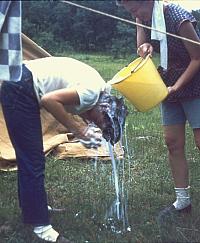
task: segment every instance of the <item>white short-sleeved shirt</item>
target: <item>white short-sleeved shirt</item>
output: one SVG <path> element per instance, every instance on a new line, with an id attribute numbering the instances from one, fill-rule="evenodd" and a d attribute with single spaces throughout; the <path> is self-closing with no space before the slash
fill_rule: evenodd
<path id="1" fill-rule="evenodd" d="M 23 62 L 32 73 L 35 91 L 39 101 L 43 95 L 49 92 L 60 89 L 65 88 L 72 88 L 76 90 L 79 96 L 80 101 L 80 105 L 75 106 L 71 107 L 66 105 L 66 110 L 75 114 L 78 114 L 87 110 L 88 110 L 95 105 L 99 98 L 99 95 L 101 91 L 105 90 L 106 83 L 100 75 L 95 69 L 88 65 L 75 59 L 66 57 L 48 57 L 27 61 Z"/>

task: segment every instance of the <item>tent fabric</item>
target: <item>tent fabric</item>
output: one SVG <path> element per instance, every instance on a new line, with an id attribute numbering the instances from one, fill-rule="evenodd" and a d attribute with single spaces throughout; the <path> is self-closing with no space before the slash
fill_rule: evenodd
<path id="1" fill-rule="evenodd" d="M 72 133 L 59 123 L 56 120 L 52 115 L 45 110 L 41 108 L 41 116 L 43 136 L 44 151 L 47 156 L 52 150 L 57 159 L 65 159 L 69 157 L 84 158 L 95 158 L 100 157 L 103 159 L 110 160 L 109 151 L 105 142 L 98 150 L 92 149 L 87 149 L 80 143 L 74 137 Z M 1 107 L 0 104 L 0 170 L 6 171 L 17 170 L 15 153 L 10 141 L 7 131 Z M 52 55 L 46 51 L 38 45 L 25 35 L 23 33 L 22 37 L 23 55 L 24 60 L 28 60 L 50 56 Z M 114 147 L 114 151 L 117 157 L 123 157 L 124 152 L 120 145 L 118 144 Z M 85 122 L 78 116 L 72 115 L 70 118 L 77 122 Z"/>
<path id="2" fill-rule="evenodd" d="M 23 55 L 23 59 L 26 60 L 30 60 L 40 58 L 51 56 L 51 54 L 42 48 L 24 34 L 22 34 L 22 39 Z"/>

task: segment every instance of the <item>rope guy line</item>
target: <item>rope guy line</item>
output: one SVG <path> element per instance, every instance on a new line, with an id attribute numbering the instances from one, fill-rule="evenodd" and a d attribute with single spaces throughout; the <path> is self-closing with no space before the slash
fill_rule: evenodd
<path id="1" fill-rule="evenodd" d="M 64 0 L 61 0 L 62 3 L 64 3 L 86 10 L 108 17 L 118 20 L 119 20 L 126 23 L 138 26 L 151 30 L 164 34 L 177 38 L 183 40 L 187 41 L 194 44 L 200 45 L 200 42 L 196 41 L 193 40 L 188 38 L 179 36 L 168 32 L 161 31 L 156 29 L 143 24 L 137 23 L 134 21 L 126 19 L 113 15 L 97 10 L 79 4 Z"/>

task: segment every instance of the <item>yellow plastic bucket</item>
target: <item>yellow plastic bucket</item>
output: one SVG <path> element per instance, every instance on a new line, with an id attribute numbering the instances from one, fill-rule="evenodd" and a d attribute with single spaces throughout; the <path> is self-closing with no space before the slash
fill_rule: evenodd
<path id="1" fill-rule="evenodd" d="M 120 92 L 135 106 L 137 110 L 144 112 L 149 110 L 154 107 L 158 104 L 165 99 L 168 93 L 167 88 L 164 83 L 157 70 L 153 62 L 148 55 L 145 59 L 141 58 L 142 57 L 138 58 L 132 62 L 126 67 L 119 71 L 109 82 L 113 87 Z"/>

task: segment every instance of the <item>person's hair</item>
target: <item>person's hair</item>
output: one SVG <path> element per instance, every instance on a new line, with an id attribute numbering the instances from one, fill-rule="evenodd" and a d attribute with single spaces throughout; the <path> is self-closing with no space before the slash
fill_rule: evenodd
<path id="1" fill-rule="evenodd" d="M 101 92 L 99 99 L 96 105 L 97 108 L 99 112 L 103 113 L 103 117 L 104 121 L 103 120 L 104 125 L 102 127 L 102 133 L 103 137 L 113 145 L 119 141 L 122 136 L 123 131 L 125 123 L 125 120 L 128 113 L 127 108 L 122 97 L 120 98 L 119 98 L 104 91 L 105 92 Z"/>

